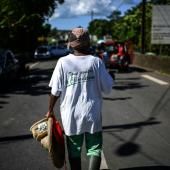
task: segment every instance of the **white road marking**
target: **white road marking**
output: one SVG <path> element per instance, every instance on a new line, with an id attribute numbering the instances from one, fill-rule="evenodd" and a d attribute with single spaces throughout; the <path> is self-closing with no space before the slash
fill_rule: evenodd
<path id="1" fill-rule="evenodd" d="M 140 76 L 142 76 L 143 77 L 150 80 L 155 82 L 161 85 L 168 85 L 168 82 L 163 81 L 148 75 L 144 75 L 146 74 Z"/>
<path id="2" fill-rule="evenodd" d="M 31 69 L 40 63 L 38 62 L 35 63 L 30 65 L 29 68 Z"/>
<path id="3" fill-rule="evenodd" d="M 105 170 L 109 169 L 103 152 L 102 150 L 101 157 L 101 161 L 100 170 L 105 169 Z"/>

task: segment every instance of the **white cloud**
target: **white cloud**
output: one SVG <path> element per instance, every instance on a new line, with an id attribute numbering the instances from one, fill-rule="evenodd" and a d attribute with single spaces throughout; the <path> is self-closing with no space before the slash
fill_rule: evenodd
<path id="1" fill-rule="evenodd" d="M 64 4 L 60 5 L 56 8 L 55 12 L 52 18 L 60 18 L 64 17 L 65 18 L 74 17 L 82 15 L 89 15 L 92 10 L 94 11 L 96 15 L 103 15 L 105 16 L 109 14 L 114 10 L 115 10 L 115 5 L 113 0 L 65 0 Z"/>
<path id="2" fill-rule="evenodd" d="M 93 11 L 95 15 L 109 16 L 107 15 L 111 14 L 111 12 L 117 8 L 118 8 L 123 5 L 129 4 L 133 4 L 137 1 L 135 0 L 65 0 L 65 1 L 62 5 L 58 5 L 58 6 L 55 11 L 55 12 L 51 19 L 58 18 L 70 18 L 78 16 L 87 15 L 91 15 L 89 14 Z"/>

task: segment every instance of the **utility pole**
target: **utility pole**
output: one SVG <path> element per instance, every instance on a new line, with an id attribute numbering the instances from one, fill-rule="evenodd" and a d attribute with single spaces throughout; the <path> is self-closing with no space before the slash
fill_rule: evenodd
<path id="1" fill-rule="evenodd" d="M 91 12 L 91 21 L 93 21 L 94 13 L 93 9 Z"/>
<path id="2" fill-rule="evenodd" d="M 146 10 L 146 0 L 142 0 L 142 39 L 141 46 L 143 55 L 145 52 L 145 24 Z"/>

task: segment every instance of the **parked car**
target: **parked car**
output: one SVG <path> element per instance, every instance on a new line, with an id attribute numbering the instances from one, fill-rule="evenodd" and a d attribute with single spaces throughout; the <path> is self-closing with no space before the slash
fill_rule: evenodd
<path id="1" fill-rule="evenodd" d="M 58 58 L 68 55 L 70 52 L 66 47 L 62 46 L 51 46 L 49 50 L 50 52 L 51 57 L 54 58 Z"/>
<path id="2" fill-rule="evenodd" d="M 48 59 L 51 57 L 50 54 L 49 48 L 50 50 L 49 46 L 43 45 L 38 47 L 37 47 L 34 53 L 34 59 Z"/>
<path id="3" fill-rule="evenodd" d="M 20 66 L 19 67 L 19 62 L 16 58 L 14 54 L 11 50 L 6 50 L 0 49 L 0 80 L 3 81 L 10 80 L 16 78 L 17 78 L 19 72 Z"/>
<path id="4" fill-rule="evenodd" d="M 69 51 L 66 47 L 60 46 L 52 46 L 45 45 L 37 47 L 37 49 L 35 51 L 34 55 L 34 59 L 56 59 L 67 55 L 68 53 L 69 55 Z"/>

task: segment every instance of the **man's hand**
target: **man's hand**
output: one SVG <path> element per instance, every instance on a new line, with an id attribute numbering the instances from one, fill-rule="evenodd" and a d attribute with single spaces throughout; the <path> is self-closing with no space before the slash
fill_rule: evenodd
<path id="1" fill-rule="evenodd" d="M 48 111 L 45 116 L 48 118 L 53 116 L 54 114 L 54 112 L 50 112 Z"/>

